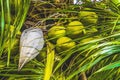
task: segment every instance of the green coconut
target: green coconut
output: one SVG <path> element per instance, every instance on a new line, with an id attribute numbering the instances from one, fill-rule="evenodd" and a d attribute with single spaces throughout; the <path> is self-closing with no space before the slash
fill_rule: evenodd
<path id="1" fill-rule="evenodd" d="M 64 51 L 69 49 L 75 46 L 77 44 L 73 41 L 72 40 L 72 39 L 68 37 L 62 37 L 58 39 L 56 44 L 57 46 L 57 48 L 56 48 L 58 52 Z"/>
<path id="2" fill-rule="evenodd" d="M 73 21 L 69 23 L 66 29 L 67 35 L 67 36 L 72 38 L 77 37 L 84 31 L 84 27 L 82 23 L 78 21 Z"/>
<path id="3" fill-rule="evenodd" d="M 85 11 L 81 11 L 79 12 L 79 16 L 81 20 L 81 22 L 85 24 L 86 25 L 93 24 L 97 24 L 98 19 L 98 15 L 94 12 L 92 12 L 89 10 L 87 11 L 86 9 Z"/>
<path id="4" fill-rule="evenodd" d="M 48 37 L 52 39 L 54 41 L 59 38 L 65 36 L 66 32 L 65 27 L 63 26 L 53 26 L 53 27 L 49 29 L 48 33 Z"/>

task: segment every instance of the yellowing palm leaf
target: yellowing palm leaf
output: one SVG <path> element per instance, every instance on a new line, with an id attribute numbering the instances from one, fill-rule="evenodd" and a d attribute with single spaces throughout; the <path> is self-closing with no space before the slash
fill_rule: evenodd
<path id="1" fill-rule="evenodd" d="M 44 80 L 49 80 L 51 76 L 54 63 L 54 56 L 55 52 L 53 48 L 54 48 L 53 43 L 52 45 L 49 41 L 47 44 L 48 44 L 47 47 L 47 60 L 45 69 Z"/>

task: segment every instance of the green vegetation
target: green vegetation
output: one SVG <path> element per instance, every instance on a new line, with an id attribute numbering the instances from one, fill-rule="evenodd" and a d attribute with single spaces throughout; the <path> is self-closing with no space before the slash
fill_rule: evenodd
<path id="1" fill-rule="evenodd" d="M 119 74 L 120 74 L 120 36 L 120 0 L 107 0 L 96 1 L 92 2 L 91 0 L 80 0 L 79 4 L 75 4 L 71 1 L 57 0 L 49 0 L 45 1 L 37 0 L 1 0 L 0 3 L 0 41 L 0 80 L 57 80 L 119 80 L 120 78 Z M 39 55 L 34 59 L 29 62 L 18 72 L 19 53 L 20 47 L 19 42 L 22 30 L 30 27 L 38 27 L 43 29 L 45 42 L 44 48 L 41 50 Z"/>

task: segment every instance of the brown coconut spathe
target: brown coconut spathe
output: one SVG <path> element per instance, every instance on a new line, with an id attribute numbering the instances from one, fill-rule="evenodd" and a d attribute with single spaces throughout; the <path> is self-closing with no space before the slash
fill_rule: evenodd
<path id="1" fill-rule="evenodd" d="M 21 36 L 20 41 L 20 55 L 19 62 L 18 71 L 28 62 L 33 59 L 38 55 L 40 50 L 42 49 L 44 45 L 44 41 L 43 34 L 42 30 L 38 28 L 30 28 L 25 30 L 24 30 Z"/>

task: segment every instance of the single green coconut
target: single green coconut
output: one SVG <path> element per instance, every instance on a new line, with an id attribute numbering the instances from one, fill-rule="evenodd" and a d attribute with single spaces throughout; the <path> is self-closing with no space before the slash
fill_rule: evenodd
<path id="1" fill-rule="evenodd" d="M 84 31 L 84 27 L 82 23 L 78 21 L 73 21 L 69 23 L 66 29 L 67 35 L 68 36 L 72 38 L 77 37 Z"/>
<path id="2" fill-rule="evenodd" d="M 86 33 L 93 33 L 98 32 L 97 28 L 95 27 L 97 26 L 91 26 L 91 27 L 86 29 Z"/>
<path id="3" fill-rule="evenodd" d="M 88 10 L 84 11 L 80 11 L 79 13 L 79 16 L 81 20 L 81 22 L 85 24 L 86 25 L 93 24 L 97 24 L 98 19 L 98 15 L 94 12 L 89 11 L 91 10 L 87 11 Z"/>
<path id="4" fill-rule="evenodd" d="M 86 38 L 80 41 L 80 43 L 87 43 L 94 40 L 102 38 L 99 36 L 96 36 L 92 37 Z"/>
<path id="5" fill-rule="evenodd" d="M 48 33 L 48 37 L 52 39 L 53 41 L 61 37 L 65 36 L 66 32 L 65 27 L 63 26 L 53 26 L 53 27 L 49 29 Z"/>
<path id="6" fill-rule="evenodd" d="M 71 48 L 75 46 L 77 44 L 73 41 L 72 40 L 72 39 L 68 37 L 62 37 L 58 39 L 56 44 L 57 46 L 57 48 L 56 48 L 58 52 L 64 51 Z"/>

